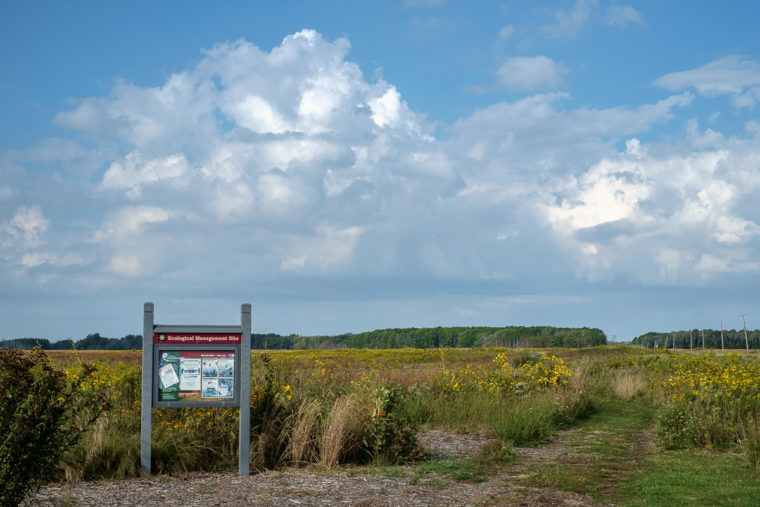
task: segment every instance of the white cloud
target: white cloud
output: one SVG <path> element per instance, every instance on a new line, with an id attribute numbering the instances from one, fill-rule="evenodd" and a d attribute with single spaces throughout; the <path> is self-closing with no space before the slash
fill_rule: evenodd
<path id="1" fill-rule="evenodd" d="M 572 8 L 568 10 L 558 9 L 554 14 L 554 22 L 541 27 L 540 32 L 551 37 L 569 39 L 575 38 L 586 25 L 597 6 L 597 0 L 577 0 Z"/>
<path id="2" fill-rule="evenodd" d="M 77 210 L 67 218 L 69 234 L 45 234 L 48 224 L 40 209 L 23 227 L 8 218 L 0 233 L 3 242 L 13 241 L 13 266 L 45 273 L 91 265 L 105 288 L 147 275 L 196 280 L 198 284 L 226 277 L 229 266 L 239 267 L 236 277 L 254 282 L 285 276 L 291 281 L 321 275 L 431 278 L 482 281 L 569 279 L 610 280 L 624 278 L 646 283 L 681 283 L 754 270 L 760 215 L 751 199 L 760 188 L 760 127 L 749 121 L 740 139 L 693 122 L 663 143 L 652 142 L 650 133 L 694 99 L 689 91 L 633 107 L 594 108 L 578 105 L 569 93 L 533 94 L 514 101 L 488 105 L 449 125 L 430 125 L 403 100 L 402 90 L 382 80 L 369 81 L 349 58 L 350 43 L 343 39 L 328 41 L 311 29 L 288 36 L 269 51 L 242 40 L 214 46 L 194 65 L 150 89 L 119 82 L 108 96 L 84 99 L 56 121 L 80 130 L 87 143 L 56 143 L 72 157 L 85 159 L 97 145 L 105 173 L 93 193 L 92 173 L 64 190 Z M 509 58 L 501 68 L 502 86 L 526 91 L 558 87 L 567 69 L 547 56 Z M 579 2 L 567 16 L 565 34 L 573 19 L 586 24 L 596 4 Z M 8 183 L 15 191 L 23 175 Z M 206 245 L 224 245 L 209 253 Z"/>
<path id="3" fill-rule="evenodd" d="M 53 252 L 45 252 L 35 251 L 22 254 L 20 264 L 27 268 L 32 268 L 47 264 L 56 267 L 67 267 L 84 264 L 86 261 L 80 256 L 76 254 L 68 254 L 61 256 Z"/>
<path id="4" fill-rule="evenodd" d="M 696 69 L 671 73 L 662 76 L 654 81 L 655 85 L 674 90 L 693 88 L 702 95 L 712 97 L 726 94 L 734 96 L 734 102 L 737 107 L 754 107 L 760 99 L 760 63 L 745 56 L 731 55 L 708 63 Z"/>
<path id="5" fill-rule="evenodd" d="M 104 268 L 120 277 L 137 277 L 155 271 L 166 257 L 176 257 L 180 250 L 176 241 L 172 241 L 170 237 L 151 235 L 147 226 L 166 222 L 176 216 L 175 212 L 156 206 L 141 205 L 124 207 L 115 212 L 102 228 L 96 231 L 92 239 L 95 244 L 102 245 L 101 254 L 107 258 Z"/>
<path id="6" fill-rule="evenodd" d="M 613 26 L 624 26 L 630 24 L 635 24 L 644 25 L 644 17 L 642 13 L 629 5 L 620 6 L 618 5 L 614 5 L 607 8 L 606 23 Z"/>
<path id="7" fill-rule="evenodd" d="M 534 90 L 544 88 L 555 88 L 560 84 L 562 77 L 567 71 L 565 66 L 545 56 L 537 56 L 533 57 L 511 57 L 501 65 L 498 71 L 501 84 L 506 88 L 512 90 Z"/>
<path id="8" fill-rule="evenodd" d="M 563 197 L 558 201 L 546 201 L 546 215 L 558 234 L 575 244 L 576 257 L 586 265 L 586 276 L 627 272 L 646 282 L 688 280 L 692 275 L 698 278 L 721 272 L 739 272 L 756 270 L 756 263 L 740 259 L 733 253 L 735 248 L 749 245 L 760 233 L 760 228 L 739 205 L 743 198 L 752 194 L 759 185 L 751 176 L 734 170 L 747 162 L 724 150 L 678 155 L 653 154 L 637 140 L 628 140 L 625 154 L 604 159 L 577 178 L 570 178 L 553 193 Z M 588 256 L 593 249 L 595 260 Z"/>
<path id="9" fill-rule="evenodd" d="M 122 160 L 113 162 L 105 173 L 101 182 L 100 187 L 104 189 L 125 189 L 127 197 L 136 198 L 140 196 L 143 186 L 164 181 L 182 185 L 182 179 L 189 171 L 188 162 L 183 154 L 174 154 L 145 161 L 139 152 L 132 151 Z"/>
<path id="10" fill-rule="evenodd" d="M 708 273 L 721 272 L 729 271 L 729 267 L 727 262 L 712 255 L 708 254 L 703 254 L 700 258 L 697 268 L 699 271 Z"/>
<path id="11" fill-rule="evenodd" d="M 163 208 L 155 206 L 141 205 L 143 206 L 130 206 L 119 209 L 105 225 L 105 226 L 96 232 L 93 237 L 94 241 L 99 242 L 116 239 L 119 240 L 129 239 L 130 241 L 144 232 L 144 225 L 165 222 L 175 215 L 173 212 Z"/>
<path id="12" fill-rule="evenodd" d="M 384 127 L 387 125 L 392 125 L 397 123 L 399 119 L 400 101 L 400 95 L 394 87 L 390 87 L 382 96 L 368 100 L 368 104 L 372 112 L 372 119 L 378 127 Z"/>
<path id="13" fill-rule="evenodd" d="M 288 123 L 276 109 L 263 98 L 255 95 L 249 95 L 242 100 L 230 106 L 226 110 L 236 121 L 239 125 L 258 133 L 271 133 L 278 134 L 283 133 L 291 129 Z"/>
<path id="14" fill-rule="evenodd" d="M 43 214 L 41 208 L 37 206 L 23 207 L 18 209 L 13 217 L 6 223 L 0 226 L 0 247 L 7 248 L 17 247 L 26 249 L 38 247 L 43 243 L 42 236 L 48 229 L 50 222 Z"/>
<path id="15" fill-rule="evenodd" d="M 314 236 L 296 239 L 291 247 L 291 253 L 282 260 L 280 266 L 281 270 L 299 270 L 309 266 L 314 266 L 321 270 L 327 269 L 333 266 L 342 264 L 349 260 L 361 236 L 365 229 L 361 227 L 349 227 L 343 228 L 332 226 L 326 223 L 322 223 L 317 226 Z"/>
<path id="16" fill-rule="evenodd" d="M 615 164 L 605 160 L 591 168 L 574 185 L 578 189 L 571 199 L 559 205 L 551 205 L 548 210 L 548 219 L 562 232 L 572 232 L 580 229 L 629 218 L 635 215 L 639 203 L 651 194 L 650 182 L 642 181 L 642 175 L 637 167 L 627 164 Z"/>

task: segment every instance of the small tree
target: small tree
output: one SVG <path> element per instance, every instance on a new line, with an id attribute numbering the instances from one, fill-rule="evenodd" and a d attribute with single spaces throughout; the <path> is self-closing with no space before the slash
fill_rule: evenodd
<path id="1" fill-rule="evenodd" d="M 105 400 L 98 396 L 93 401 L 82 388 L 84 383 L 96 369 L 91 365 L 85 365 L 80 373 L 67 378 L 66 373 L 55 368 L 45 353 L 38 347 L 27 353 L 15 350 L 0 350 L 0 505 L 18 505 L 31 490 L 52 477 L 61 456 L 67 449 L 74 445 L 81 434 L 100 414 L 105 407 Z"/>

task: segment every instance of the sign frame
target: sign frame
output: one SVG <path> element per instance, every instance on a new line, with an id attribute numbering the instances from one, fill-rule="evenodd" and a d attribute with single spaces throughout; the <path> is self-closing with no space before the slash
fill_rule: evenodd
<path id="1" fill-rule="evenodd" d="M 250 401 L 251 346 L 251 305 L 246 303 L 241 305 L 241 324 L 236 326 L 180 325 L 154 325 L 154 304 L 147 301 L 144 305 L 143 334 L 141 431 L 141 469 L 143 474 L 147 476 L 151 475 L 151 462 L 152 408 L 215 407 L 240 407 L 239 420 L 239 476 L 250 475 Z M 159 363 L 160 353 L 177 351 L 179 358 L 182 351 L 217 353 L 234 352 L 233 373 L 233 395 L 231 399 L 222 399 L 215 397 L 214 401 L 203 401 L 161 400 L 159 394 Z"/>
<path id="2" fill-rule="evenodd" d="M 162 344 L 154 346 L 153 373 L 153 407 L 165 408 L 202 407 L 240 407 L 240 383 L 242 375 L 240 369 L 240 345 L 228 345 L 216 344 L 212 346 L 200 344 L 192 344 L 182 345 L 171 343 L 173 344 Z M 233 397 L 229 399 L 217 399 L 217 401 L 167 401 L 161 400 L 160 392 L 159 367 L 161 352 L 181 352 L 186 351 L 215 353 L 228 352 L 234 353 Z"/>

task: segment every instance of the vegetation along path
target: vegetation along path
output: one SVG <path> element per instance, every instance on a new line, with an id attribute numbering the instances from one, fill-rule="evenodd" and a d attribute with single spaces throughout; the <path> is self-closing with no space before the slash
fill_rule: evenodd
<path id="1" fill-rule="evenodd" d="M 724 451 L 693 450 L 667 451 L 656 446 L 653 437 L 655 410 L 648 405 L 616 398 L 596 399 L 595 412 L 575 427 L 562 432 L 541 447 L 516 449 L 521 458 L 507 470 L 507 483 L 516 490 L 539 488 L 566 491 L 586 495 L 598 503 L 610 505 L 748 505 L 756 505 L 760 496 L 760 478 L 740 455 Z"/>
<path id="2" fill-rule="evenodd" d="M 39 505 L 149 505 L 169 499 L 184 505 L 335 505 L 727 505 L 756 505 L 760 494 L 760 479 L 739 456 L 723 451 L 664 451 L 655 445 L 653 438 L 655 409 L 648 405 L 609 396 L 595 399 L 595 410 L 586 418 L 539 446 L 515 448 L 513 454 L 498 441 L 486 437 L 443 430 L 425 431 L 419 436 L 430 456 L 426 462 L 403 466 L 356 466 L 327 469 L 318 467 L 288 468 L 240 478 L 231 473 L 195 473 L 177 476 L 51 486 L 40 491 L 32 503 Z"/>

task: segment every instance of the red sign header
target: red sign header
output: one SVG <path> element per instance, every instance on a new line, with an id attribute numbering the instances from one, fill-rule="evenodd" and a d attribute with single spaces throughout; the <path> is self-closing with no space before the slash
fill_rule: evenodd
<path id="1" fill-rule="evenodd" d="M 199 334 L 191 333 L 154 333 L 153 339 L 154 343 L 162 343 L 201 344 L 212 344 L 216 343 L 223 344 L 236 344 L 241 343 L 241 333 L 212 334 L 206 333 Z"/>

